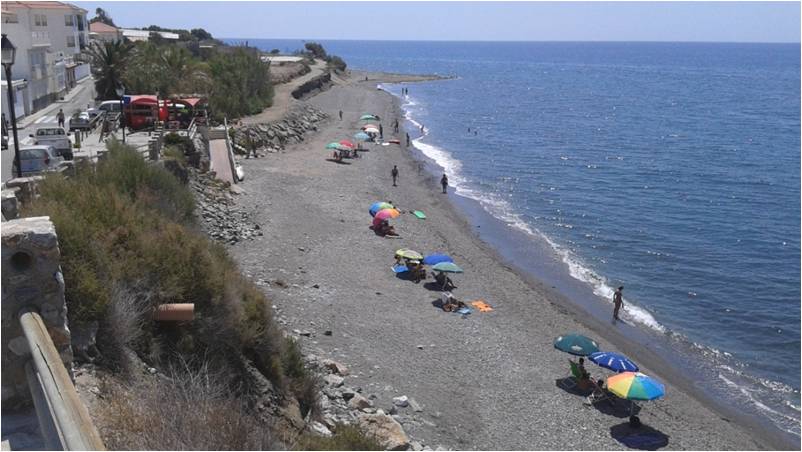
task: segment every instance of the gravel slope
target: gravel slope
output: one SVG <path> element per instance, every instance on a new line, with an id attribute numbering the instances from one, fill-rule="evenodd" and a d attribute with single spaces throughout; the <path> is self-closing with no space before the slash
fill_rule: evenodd
<path id="1" fill-rule="evenodd" d="M 628 434 L 626 405 L 616 410 L 584 407 L 582 397 L 557 388 L 555 381 L 568 375 L 567 356 L 552 349 L 553 337 L 575 330 L 599 338 L 603 349 L 617 349 L 577 321 L 569 309 L 562 307 L 560 297 L 536 281 L 527 281 L 504 265 L 471 231 L 464 219 L 454 211 L 434 179 L 425 173 L 402 145 L 374 146 L 360 158 L 341 165 L 327 160 L 326 143 L 352 137 L 360 125 L 358 118 L 365 111 L 381 115 L 387 139 L 399 110 L 391 95 L 375 89 L 376 73 L 366 83 L 362 73 L 309 100 L 333 118 L 305 142 L 264 158 L 243 160 L 246 176 L 239 204 L 253 211 L 251 218 L 262 226 L 263 236 L 236 244 L 230 249 L 245 271 L 265 289 L 287 329 L 310 330 L 313 336 L 300 338 L 307 351 L 340 361 L 352 370 L 345 383 L 376 396 L 376 407 L 390 408 L 393 396 L 408 395 L 423 405 L 422 422 L 403 426 L 413 437 L 459 449 L 622 449 L 621 437 Z M 640 417 L 650 434 L 666 436 L 669 449 L 759 449 L 769 447 L 668 382 L 666 399 L 644 404 Z M 491 313 L 475 312 L 465 319 L 432 306 L 440 293 L 394 276 L 390 269 L 396 248 L 407 247 L 426 253 L 440 251 L 452 255 L 467 272 L 454 278 L 458 288 L 453 293 L 463 300 L 485 299 L 496 309 Z M 429 215 L 425 221 L 406 213 L 394 223 L 402 239 L 379 238 L 370 229 L 369 205 L 378 200 L 392 200 L 404 210 L 421 209 Z M 395 163 L 400 169 L 399 186 L 393 188 L 389 172 Z M 660 371 L 644 366 L 644 372 L 666 379 Z M 337 120 L 337 110 L 344 110 L 344 120 Z M 587 369 L 598 376 L 598 368 L 590 364 Z"/>

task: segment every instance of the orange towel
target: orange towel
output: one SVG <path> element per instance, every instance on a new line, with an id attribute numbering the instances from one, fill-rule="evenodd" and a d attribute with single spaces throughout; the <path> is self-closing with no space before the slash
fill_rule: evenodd
<path id="1" fill-rule="evenodd" d="M 485 302 L 481 300 L 477 300 L 469 303 L 476 308 L 481 312 L 488 312 L 493 311 L 493 309 L 490 305 Z"/>

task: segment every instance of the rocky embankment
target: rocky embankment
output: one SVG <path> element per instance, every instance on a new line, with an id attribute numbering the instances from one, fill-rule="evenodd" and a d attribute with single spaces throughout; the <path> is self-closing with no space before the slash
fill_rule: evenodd
<path id="1" fill-rule="evenodd" d="M 228 183 L 219 180 L 209 173 L 202 173 L 194 169 L 190 169 L 189 186 L 194 193 L 202 229 L 214 240 L 229 244 L 233 244 L 243 240 L 263 235 L 260 225 L 252 220 L 246 210 L 236 207 L 235 194 Z"/>
<path id="2" fill-rule="evenodd" d="M 386 450 L 446 450 L 439 446 L 433 449 L 425 444 L 423 439 L 411 438 L 404 430 L 404 425 L 430 422 L 417 415 L 425 410 L 416 400 L 405 395 L 399 395 L 390 400 L 380 400 L 376 394 L 364 394 L 362 387 L 351 387 L 346 384 L 350 373 L 346 366 L 330 359 L 324 359 L 308 353 L 305 358 L 309 366 L 321 374 L 324 384 L 319 396 L 321 411 L 320 420 L 309 420 L 308 427 L 312 432 L 329 437 L 339 424 L 357 425 L 366 433 L 375 437 Z"/>
<path id="3" fill-rule="evenodd" d="M 246 150 L 250 150 L 252 145 L 256 146 L 257 152 L 266 153 L 273 153 L 282 151 L 289 145 L 303 142 L 305 133 L 319 130 L 318 124 L 328 119 L 328 115 L 310 105 L 299 103 L 290 108 L 282 120 L 265 124 L 249 124 L 235 127 L 233 137 L 236 152 L 244 155 Z"/>
<path id="4" fill-rule="evenodd" d="M 320 92 L 331 86 L 331 74 L 329 71 L 325 71 L 324 73 L 308 81 L 292 91 L 291 95 L 296 99 L 302 99 Z"/>

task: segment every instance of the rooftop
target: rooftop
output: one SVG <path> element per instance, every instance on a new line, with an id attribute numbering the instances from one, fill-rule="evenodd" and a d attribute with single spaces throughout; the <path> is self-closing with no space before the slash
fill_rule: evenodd
<path id="1" fill-rule="evenodd" d="M 93 22 L 89 24 L 89 28 L 90 32 L 103 33 L 114 33 L 119 32 L 117 28 L 106 24 L 101 22 Z"/>
<path id="2" fill-rule="evenodd" d="M 2 6 L 4 10 L 9 9 L 19 9 L 23 8 L 32 9 L 64 9 L 77 10 L 86 13 L 86 10 L 70 3 L 55 1 L 3 1 Z"/>

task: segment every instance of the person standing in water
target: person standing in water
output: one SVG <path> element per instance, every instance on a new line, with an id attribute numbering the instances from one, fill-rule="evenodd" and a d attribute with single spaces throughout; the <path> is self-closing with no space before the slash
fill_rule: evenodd
<path id="1" fill-rule="evenodd" d="M 444 173 L 441 179 L 442 193 L 447 193 L 448 181 L 448 179 L 445 173 Z"/>
<path id="2" fill-rule="evenodd" d="M 343 113 L 342 110 L 339 110 L 339 118 L 341 121 L 343 117 Z"/>
<path id="3" fill-rule="evenodd" d="M 614 320 L 620 320 L 619 315 L 620 308 L 623 306 L 622 291 L 624 287 L 620 286 L 614 293 L 613 298 L 614 307 L 613 316 Z"/>
<path id="4" fill-rule="evenodd" d="M 396 165 L 394 165 L 393 170 L 392 168 L 391 174 L 393 181 L 393 186 L 397 186 L 397 181 L 399 174 L 399 172 Z"/>
<path id="5" fill-rule="evenodd" d="M 410 145 L 410 137 L 408 133 L 406 133 L 406 146 L 409 147 Z"/>

